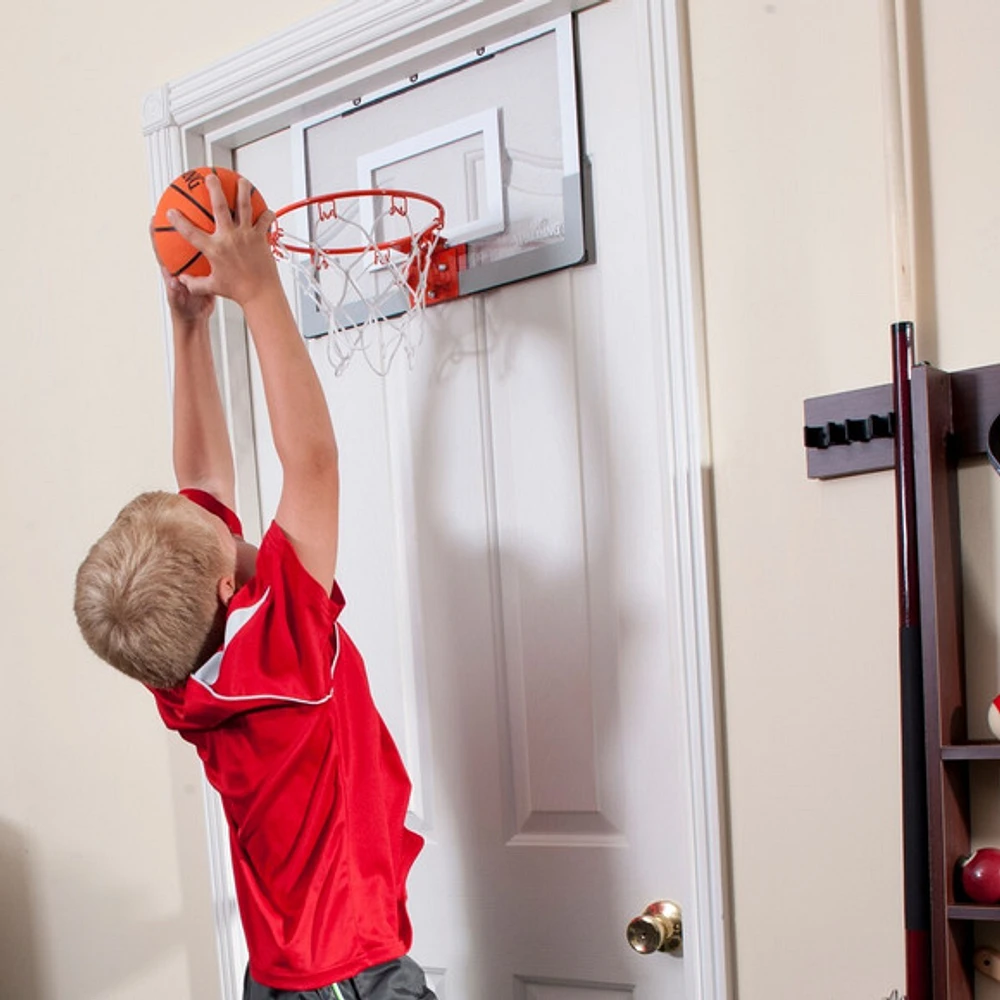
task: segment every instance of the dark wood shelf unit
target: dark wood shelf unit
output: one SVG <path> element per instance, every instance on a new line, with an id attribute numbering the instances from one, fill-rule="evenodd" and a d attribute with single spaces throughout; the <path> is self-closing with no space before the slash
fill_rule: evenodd
<path id="1" fill-rule="evenodd" d="M 911 375 L 918 556 L 927 775 L 933 1000 L 972 1000 L 974 994 L 973 931 L 976 921 L 1000 921 L 1000 906 L 975 905 L 956 897 L 956 862 L 971 850 L 969 768 L 976 761 L 1000 760 L 1000 744 L 968 739 L 963 640 L 960 517 L 957 470 L 961 462 L 985 455 L 989 426 L 1000 412 L 1000 365 L 949 373 L 927 365 L 917 365 Z M 893 469 L 892 440 L 883 437 L 821 447 L 806 446 L 809 478 L 827 479 Z M 832 441 L 847 423 L 889 413 L 892 405 L 891 386 L 882 385 L 805 401 L 805 424 L 814 437 L 817 427 L 830 427 Z"/>
<path id="2" fill-rule="evenodd" d="M 925 736 L 927 755 L 928 837 L 930 852 L 930 900 L 933 997 L 951 1000 L 971 1000 L 974 994 L 973 925 L 969 920 L 949 920 L 949 907 L 960 904 L 954 893 L 954 863 L 971 849 L 968 767 L 945 766 L 940 748 L 964 744 L 968 736 L 965 694 L 957 476 L 958 449 L 953 444 L 953 383 L 950 374 L 922 365 L 912 373 L 913 428 L 921 632 L 923 660 Z"/>
<path id="3" fill-rule="evenodd" d="M 987 906 L 971 904 L 957 904 L 948 907 L 948 919 L 958 921 L 990 921 L 995 922 L 1000 921 L 1000 906 Z"/>
<path id="4" fill-rule="evenodd" d="M 962 745 L 950 745 L 942 746 L 940 750 L 942 760 L 947 761 L 1000 760 L 1000 743 L 996 742 L 971 743 Z"/>

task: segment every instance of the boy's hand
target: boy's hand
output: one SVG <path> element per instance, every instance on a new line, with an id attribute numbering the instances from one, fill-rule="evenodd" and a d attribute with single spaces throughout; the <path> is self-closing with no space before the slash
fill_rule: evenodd
<path id="1" fill-rule="evenodd" d="M 207 322 L 214 309 L 215 299 L 214 295 L 191 292 L 176 276 L 171 275 L 167 268 L 161 268 L 167 295 L 168 302 L 175 325 L 179 324 L 188 327 L 193 327 Z"/>
<path id="2" fill-rule="evenodd" d="M 179 324 L 185 327 L 191 327 L 208 320 L 214 310 L 214 296 L 207 294 L 193 294 L 169 270 L 161 264 L 160 268 L 166 290 L 168 302 L 175 327 Z M 149 226 L 149 233 L 155 256 L 154 223 L 151 219 Z"/>
<path id="3" fill-rule="evenodd" d="M 229 210 L 219 179 L 210 173 L 205 181 L 210 195 L 216 227 L 214 233 L 208 233 L 193 224 L 177 210 L 168 210 L 167 217 L 178 233 L 205 255 L 211 265 L 212 273 L 205 277 L 180 276 L 178 280 L 192 296 L 223 295 L 244 308 L 253 297 L 266 290 L 280 290 L 278 271 L 267 237 L 275 213 L 266 210 L 256 222 L 252 222 L 251 185 L 244 177 L 239 179 L 235 217 Z"/>

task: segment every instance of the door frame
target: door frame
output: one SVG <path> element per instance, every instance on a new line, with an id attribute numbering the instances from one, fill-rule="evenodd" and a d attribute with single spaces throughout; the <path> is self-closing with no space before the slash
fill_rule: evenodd
<path id="1" fill-rule="evenodd" d="M 650 84 L 642 109 L 648 189 L 656 195 L 648 209 L 651 274 L 662 279 L 647 291 L 654 322 L 661 331 L 660 476 L 674 515 L 668 531 L 673 556 L 664 555 L 665 573 L 669 574 L 686 692 L 688 801 L 693 830 L 695 899 L 686 902 L 685 966 L 689 1000 L 727 1000 L 731 992 L 731 951 L 717 653 L 710 492 L 706 487 L 710 464 L 690 78 L 688 56 L 686 0 L 633 0 L 640 26 L 638 54 Z M 467 51 L 471 39 L 494 41 L 606 0 L 343 0 L 328 10 L 213 65 L 149 92 L 142 103 L 142 128 L 146 140 L 152 205 L 166 185 L 191 164 L 230 165 L 232 149 L 273 129 L 275 121 L 338 93 L 346 100 Z M 223 302 L 213 328 L 213 347 L 234 444 L 239 512 L 250 532 L 262 530 L 252 435 L 249 346 L 239 312 Z M 238 1000 L 245 949 L 234 908 L 227 828 L 218 799 L 206 784 L 205 804 L 213 901 L 223 1000 Z M 173 369 L 168 307 L 160 297 L 170 373 Z"/>

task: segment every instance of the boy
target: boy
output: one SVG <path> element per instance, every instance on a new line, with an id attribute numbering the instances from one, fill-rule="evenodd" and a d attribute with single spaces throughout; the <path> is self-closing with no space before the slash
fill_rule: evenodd
<path id="1" fill-rule="evenodd" d="M 418 966 L 406 956 L 412 936 L 405 905 L 405 879 L 423 841 L 403 827 L 410 786 L 400 757 L 371 699 L 362 659 L 337 620 L 345 602 L 335 579 L 338 539 L 339 479 L 336 442 L 321 387 L 284 295 L 267 238 L 272 212 L 251 223 L 250 184 L 240 179 L 234 217 L 214 175 L 207 178 L 217 229 L 208 235 L 175 211 L 169 221 L 212 265 L 208 278 L 166 278 L 175 346 L 174 465 L 180 493 L 146 493 L 127 505 L 78 570 L 75 609 L 83 636 L 98 655 L 151 689 L 164 723 L 194 745 L 227 813 L 238 901 L 250 955 L 243 1000 L 362 1000 L 435 1000 Z M 217 294 L 242 307 L 260 363 L 270 424 L 284 475 L 280 501 L 258 552 L 244 541 L 234 507 L 234 466 L 210 351 L 209 320 Z"/>

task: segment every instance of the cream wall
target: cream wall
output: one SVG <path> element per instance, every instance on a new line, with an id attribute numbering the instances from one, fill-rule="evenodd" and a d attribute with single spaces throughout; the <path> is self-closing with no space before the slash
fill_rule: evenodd
<path id="1" fill-rule="evenodd" d="M 807 481 L 801 435 L 803 397 L 888 381 L 891 293 L 883 170 L 877 8 L 875 0 L 691 0 L 691 34 L 705 270 L 705 305 L 713 443 L 739 1000 L 883 996 L 902 985 L 894 539 L 891 475 L 824 484 Z M 160 5 L 164 21 L 153 29 L 148 7 L 116 0 L 86 6 L 59 1 L 20 8 L 18 29 L 0 35 L 6 141 L 0 171 L 7 198 L 0 285 L 7 362 L 0 366 L 0 440 L 5 463 L 0 513 L 7 528 L 1 584 L 5 690 L 0 727 L 0 998 L 216 998 L 217 988 L 198 773 L 192 753 L 158 727 L 147 695 L 94 660 L 78 640 L 70 609 L 74 567 L 120 504 L 138 490 L 169 485 L 167 388 L 155 273 L 145 240 L 149 195 L 138 107 L 147 90 L 219 59 L 326 6 L 323 0 Z M 996 286 L 1000 141 L 989 126 L 998 120 L 995 56 L 1000 10 L 991 0 L 925 0 L 934 268 L 922 274 L 921 356 L 949 369 L 997 362 L 990 293 Z M 997 483 L 982 465 L 964 476 L 970 646 L 975 655 L 974 697 L 985 700 L 1000 688 L 995 625 Z M 1000 828 L 988 801 L 997 777 L 986 775 L 977 820 L 980 841 Z"/>
<path id="2" fill-rule="evenodd" d="M 3 688 L 0 717 L 0 993 L 3 1000 L 215 1000 L 218 988 L 197 761 L 185 746 L 162 730 L 149 695 L 92 658 L 77 636 L 71 610 L 73 575 L 88 546 L 126 500 L 141 489 L 170 487 L 167 384 L 157 281 L 145 231 L 151 205 L 139 107 L 147 91 L 232 53 L 325 7 L 325 0 L 178 2 L 155 5 L 114 0 L 82 4 L 55 0 L 22 6 L 0 34 L 4 142 L 0 166 L 4 237 L 0 242 L 0 304 L 5 350 L 0 369 L 0 517 L 5 528 L 0 586 Z"/>
<path id="3" fill-rule="evenodd" d="M 728 0 L 691 0 L 691 32 L 704 255 L 706 320 L 717 517 L 739 1000 L 882 997 L 903 986 L 894 503 L 891 472 L 824 484 L 806 479 L 802 432 L 803 398 L 890 381 L 892 301 L 884 158 L 879 21 L 877 0 L 801 0 L 743 3 Z M 990 0 L 922 0 L 930 160 L 917 173 L 921 223 L 919 357 L 950 370 L 1000 362 L 994 292 L 1000 287 L 997 48 L 1000 8 Z M 983 461 L 962 478 L 973 734 L 985 737 L 985 707 L 1000 688 L 996 653 L 997 561 L 995 535 L 1000 485 Z M 979 773 L 976 838 L 999 844 L 997 771 Z M 1000 995 L 982 980 L 979 997 Z"/>

